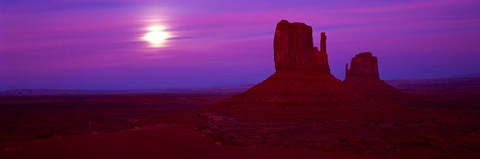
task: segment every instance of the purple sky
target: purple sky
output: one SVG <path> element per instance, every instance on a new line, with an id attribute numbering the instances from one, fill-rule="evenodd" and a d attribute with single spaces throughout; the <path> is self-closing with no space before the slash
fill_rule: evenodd
<path id="1" fill-rule="evenodd" d="M 88 0 L 0 0 L 0 90 L 17 89 L 145 89 L 225 86 L 258 83 L 274 72 L 273 57 L 273 37 L 276 23 L 282 19 L 304 22 L 313 27 L 315 45 L 318 46 L 320 31 L 327 32 L 329 61 L 332 72 L 338 79 L 343 79 L 345 65 L 357 52 L 372 51 L 379 59 L 380 76 L 384 79 L 412 79 L 446 77 L 480 73 L 480 0 L 407 0 L 400 2 L 392 2 L 388 0 L 371 1 L 343 0 L 314 1 L 310 0 L 204 0 L 200 1 L 188 0 L 104 0 L 100 1 Z M 165 47 L 153 48 L 140 38 L 147 32 L 146 27 L 161 23 L 173 37 L 167 40 Z"/>

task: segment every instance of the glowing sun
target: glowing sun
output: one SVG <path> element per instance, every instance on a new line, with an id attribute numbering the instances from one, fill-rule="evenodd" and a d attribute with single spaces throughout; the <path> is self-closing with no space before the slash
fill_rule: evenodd
<path id="1" fill-rule="evenodd" d="M 148 32 L 141 38 L 144 40 L 150 43 L 152 47 L 160 47 L 165 46 L 165 43 L 167 39 L 171 37 L 170 33 L 169 33 L 165 31 L 165 27 L 159 25 L 156 25 L 148 27 Z"/>

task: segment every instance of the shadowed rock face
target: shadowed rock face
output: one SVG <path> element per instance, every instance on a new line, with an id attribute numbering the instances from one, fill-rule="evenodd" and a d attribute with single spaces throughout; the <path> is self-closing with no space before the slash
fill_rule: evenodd
<path id="1" fill-rule="evenodd" d="M 378 66 L 378 61 L 376 56 L 373 56 L 371 52 L 364 52 L 356 55 L 352 58 L 351 63 L 350 70 L 347 63 L 346 68 L 346 73 L 345 80 L 342 82 L 345 84 L 352 87 L 361 93 L 367 95 L 378 98 L 386 99 L 390 100 L 395 99 L 400 99 L 406 96 L 405 94 L 393 87 L 387 84 L 387 83 L 380 79 L 379 75 Z"/>
<path id="2" fill-rule="evenodd" d="M 274 55 L 275 65 L 276 71 L 291 70 L 311 70 L 320 71 L 326 73 L 330 73 L 330 72 L 326 50 L 326 37 L 325 32 L 321 34 L 321 47 L 320 52 L 313 44 L 312 31 L 312 27 L 309 26 L 303 23 L 290 23 L 285 20 L 281 20 L 277 25 L 274 40 Z"/>
<path id="3" fill-rule="evenodd" d="M 349 70 L 348 65 L 349 64 L 347 64 L 345 81 L 346 80 L 348 80 L 352 78 L 368 78 L 379 79 L 378 62 L 377 57 L 373 56 L 371 52 L 363 52 L 365 53 L 360 53 L 355 56 L 351 61 L 351 66 Z"/>

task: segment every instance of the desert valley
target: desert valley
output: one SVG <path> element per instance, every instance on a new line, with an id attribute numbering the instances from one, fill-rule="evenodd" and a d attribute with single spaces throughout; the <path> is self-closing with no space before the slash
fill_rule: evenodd
<path id="1" fill-rule="evenodd" d="M 345 79 L 339 79 L 331 74 L 327 50 L 327 33 L 320 33 L 319 48 L 315 47 L 312 30 L 307 24 L 282 20 L 277 24 L 273 41 L 275 69 L 271 76 L 255 85 L 223 88 L 134 91 L 93 91 L 29 90 L 5 91 L 0 94 L 0 158 L 473 158 L 480 158 L 480 77 L 461 77 L 425 80 L 382 80 L 378 67 L 378 59 L 373 52 L 362 52 L 351 58 L 345 69 Z"/>

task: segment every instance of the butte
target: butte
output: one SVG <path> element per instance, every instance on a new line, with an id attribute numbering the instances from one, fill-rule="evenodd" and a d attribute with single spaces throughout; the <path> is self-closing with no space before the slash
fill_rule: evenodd
<path id="1" fill-rule="evenodd" d="M 305 24 L 296 22 L 293 23 L 283 20 L 277 23 L 274 39 L 274 52 L 275 72 L 269 77 L 246 91 L 209 108 L 210 111 L 228 113 L 233 115 L 244 114 L 248 114 L 257 118 L 280 118 L 290 116 L 299 116 L 298 114 L 317 112 L 336 114 L 340 112 L 374 112 L 387 110 L 387 106 L 367 96 L 336 78 L 330 72 L 330 68 L 328 62 L 327 45 L 327 36 L 323 31 L 321 34 L 320 45 L 320 49 L 314 46 L 312 35 L 312 27 Z M 291 115 L 291 113 L 298 113 L 295 115 Z"/>
<path id="2" fill-rule="evenodd" d="M 409 97 L 406 94 L 395 88 L 391 86 L 384 81 L 380 79 L 378 67 L 378 61 L 376 56 L 373 56 L 371 52 L 365 52 L 355 55 L 351 60 L 351 65 L 348 69 L 348 63 L 346 64 L 345 75 L 345 79 L 343 83 L 356 89 L 359 93 L 382 100 L 401 100 Z"/>

